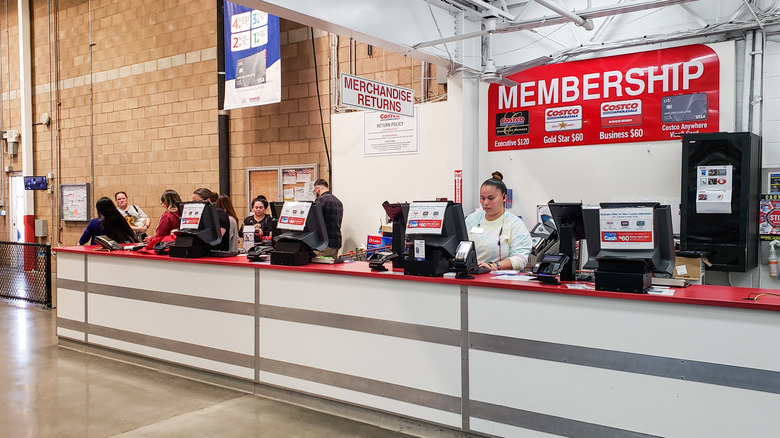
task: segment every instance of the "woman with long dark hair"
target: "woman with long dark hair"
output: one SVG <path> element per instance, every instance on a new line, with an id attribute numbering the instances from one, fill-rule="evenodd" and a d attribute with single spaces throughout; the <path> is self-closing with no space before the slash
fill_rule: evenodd
<path id="1" fill-rule="evenodd" d="M 228 232 L 229 242 L 229 252 L 238 252 L 238 234 L 239 236 L 238 225 L 239 221 L 229 196 L 223 194 L 218 196 L 216 203 L 217 208 L 224 210 L 227 213 L 230 225 L 230 228 Z"/>
<path id="2" fill-rule="evenodd" d="M 126 243 L 137 243 L 135 234 L 129 225 L 127 221 L 117 209 L 112 200 L 107 197 L 101 197 L 96 203 L 96 208 L 98 216 L 90 221 L 79 241 L 79 245 L 85 245 L 89 240 L 91 245 L 95 244 L 94 237 L 98 235 L 105 235 L 111 239 L 121 244 Z"/>

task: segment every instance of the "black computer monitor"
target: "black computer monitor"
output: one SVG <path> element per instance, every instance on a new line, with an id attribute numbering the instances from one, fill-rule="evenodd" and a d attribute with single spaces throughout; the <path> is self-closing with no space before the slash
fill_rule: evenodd
<path id="1" fill-rule="evenodd" d="M 222 240 L 222 236 L 217 212 L 216 205 L 208 201 L 181 202 L 180 207 L 181 218 L 176 240 L 170 251 L 170 257 L 193 258 L 207 256 L 211 247 L 219 244 Z"/>
<path id="2" fill-rule="evenodd" d="M 596 270 L 598 267 L 597 257 L 601 249 L 599 231 L 600 227 L 599 222 L 599 218 L 600 208 L 642 207 L 657 207 L 661 204 L 657 202 L 611 202 L 607 203 L 602 203 L 598 206 L 583 206 L 583 221 L 586 235 L 585 239 L 587 251 L 587 259 L 582 267 L 587 270 Z"/>
<path id="3" fill-rule="evenodd" d="M 412 216 L 416 203 L 411 204 L 407 219 L 406 232 L 409 242 L 410 248 L 408 252 L 408 257 L 404 262 L 404 273 L 409 275 L 432 276 L 440 276 L 451 270 L 451 262 L 455 255 L 458 244 L 462 241 L 468 241 L 469 237 L 461 204 L 450 201 L 445 202 L 432 202 L 424 204 L 438 204 L 444 208 L 444 217 L 441 224 L 441 232 L 437 234 L 429 234 L 425 227 L 419 227 L 417 223 L 411 223 L 416 219 Z M 415 252 L 416 244 L 424 248 L 424 258 Z M 436 220 L 432 215 L 430 220 Z"/>
<path id="4" fill-rule="evenodd" d="M 325 249 L 328 245 L 329 240 L 321 206 L 318 202 L 297 202 L 289 204 L 289 214 L 286 213 L 288 205 L 282 208 L 276 227 L 280 234 L 274 237 L 274 250 L 271 254 L 271 264 L 290 265 L 294 266 L 308 264 L 315 251 Z M 301 209 L 308 209 L 308 213 L 301 214 Z M 302 218 L 304 222 L 302 230 L 300 222 Z"/>
<path id="5" fill-rule="evenodd" d="M 284 202 L 278 201 L 272 201 L 274 202 L 269 202 L 269 206 L 272 219 L 278 219 L 284 205 Z"/>
<path id="6" fill-rule="evenodd" d="M 584 267 L 588 269 L 598 269 L 598 259 L 602 257 L 619 258 L 629 258 L 642 259 L 651 264 L 652 271 L 657 274 L 673 274 L 675 255 L 674 241 L 671 206 L 657 203 L 602 203 L 599 208 L 584 208 L 585 226 L 585 231 L 588 250 L 588 261 Z M 602 209 L 617 208 L 624 208 L 627 207 L 653 207 L 653 238 L 654 244 L 652 249 L 640 250 L 603 249 L 601 246 L 602 236 L 599 217 Z"/>
<path id="7" fill-rule="evenodd" d="M 600 246 L 599 225 L 599 216 L 600 208 L 597 206 L 584 206 L 582 211 L 585 234 L 585 240 L 587 251 L 587 259 L 582 266 L 583 269 L 590 270 L 594 270 L 598 268 L 597 256 L 601 248 Z"/>
<path id="8" fill-rule="evenodd" d="M 586 241 L 588 242 L 589 260 L 586 266 L 596 270 L 597 290 L 617 290 L 627 292 L 641 292 L 649 286 L 647 280 L 653 275 L 672 275 L 674 271 L 675 254 L 671 206 L 654 203 L 642 202 L 638 203 L 604 203 L 597 209 L 585 209 Z M 615 229 L 623 224 L 613 223 L 606 224 L 607 229 L 602 228 L 602 221 L 611 222 L 610 217 L 602 217 L 603 213 L 625 208 L 652 208 L 652 244 L 647 243 L 644 248 L 622 248 L 618 245 L 604 245 L 608 242 L 622 239 L 620 232 Z M 644 275 L 644 287 L 623 287 L 622 282 L 631 283 L 627 279 L 640 277 Z M 599 275 L 605 279 L 606 286 L 599 286 Z M 635 225 L 629 221 L 626 226 L 629 230 Z M 630 244 L 630 238 L 626 237 L 625 242 Z"/>
<path id="9" fill-rule="evenodd" d="M 569 257 L 560 274 L 561 280 L 567 281 L 571 281 L 575 279 L 575 275 L 577 259 L 576 254 L 576 241 L 581 240 L 585 238 L 585 232 L 583 216 L 582 203 L 557 203 L 552 199 L 548 204 L 559 233 L 560 238 L 559 251 Z"/>
<path id="10" fill-rule="evenodd" d="M 403 261 L 406 250 L 406 223 L 409 207 L 409 203 L 390 203 L 386 200 L 382 205 L 388 216 L 392 222 L 393 229 L 392 234 L 392 251 L 399 256 L 393 259 L 392 264 L 394 269 L 399 269 L 403 268 Z"/>

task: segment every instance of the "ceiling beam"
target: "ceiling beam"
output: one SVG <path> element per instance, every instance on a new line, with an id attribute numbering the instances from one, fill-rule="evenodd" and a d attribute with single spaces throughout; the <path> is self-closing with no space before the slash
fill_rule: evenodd
<path id="1" fill-rule="evenodd" d="M 648 1 L 586 9 L 578 12 L 578 16 L 585 20 L 589 20 L 617 15 L 682 4 L 699 0 L 648 0 Z M 570 23 L 570 19 L 559 15 L 551 17 L 543 17 L 511 22 L 507 24 L 497 26 L 494 33 L 507 33 L 554 25 Z M 483 30 L 419 43 L 413 45 L 412 48 L 419 49 L 429 47 L 484 35 L 490 32 Z"/>

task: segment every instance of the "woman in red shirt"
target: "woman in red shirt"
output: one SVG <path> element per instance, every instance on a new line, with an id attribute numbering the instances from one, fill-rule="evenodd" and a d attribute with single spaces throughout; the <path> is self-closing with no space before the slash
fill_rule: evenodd
<path id="1" fill-rule="evenodd" d="M 156 239 L 157 241 L 170 234 L 173 230 L 178 229 L 180 222 L 180 213 L 178 209 L 179 204 L 182 202 L 178 193 L 173 190 L 166 190 L 161 197 L 161 204 L 165 209 L 165 211 L 160 219 L 154 236 L 149 237 L 144 241 L 148 242 Z"/>

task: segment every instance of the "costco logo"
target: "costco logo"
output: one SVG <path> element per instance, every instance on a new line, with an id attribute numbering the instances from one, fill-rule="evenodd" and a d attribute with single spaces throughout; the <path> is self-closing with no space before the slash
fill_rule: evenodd
<path id="1" fill-rule="evenodd" d="M 545 129 L 547 132 L 551 132 L 582 129 L 582 120 L 583 118 L 581 105 L 576 105 L 572 106 L 551 108 L 546 109 L 544 113 L 545 121 Z"/>
<path id="2" fill-rule="evenodd" d="M 600 107 L 601 126 L 605 128 L 611 127 L 630 126 L 642 124 L 642 101 L 638 99 L 633 100 L 607 102 L 603 102 Z"/>

